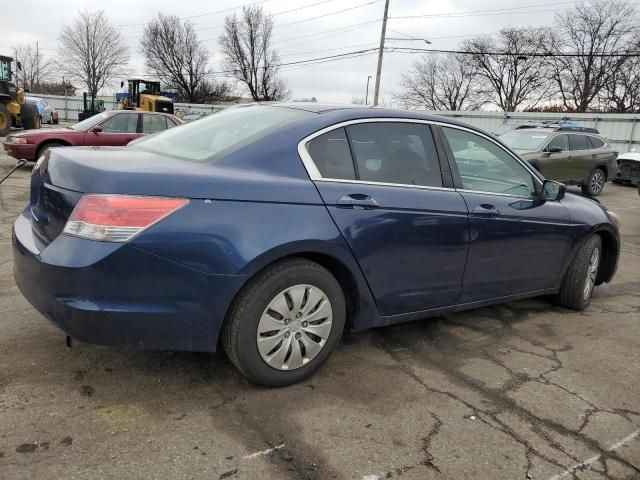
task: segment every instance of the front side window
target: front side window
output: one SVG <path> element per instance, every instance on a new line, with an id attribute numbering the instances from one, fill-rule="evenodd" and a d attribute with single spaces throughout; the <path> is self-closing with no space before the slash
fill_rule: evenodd
<path id="1" fill-rule="evenodd" d="M 355 180 L 356 176 L 346 134 L 344 128 L 339 128 L 323 134 L 313 139 L 306 144 L 307 151 L 313 160 L 323 178 Z"/>
<path id="2" fill-rule="evenodd" d="M 137 133 L 138 114 L 120 113 L 112 116 L 106 120 L 100 125 L 104 133 Z"/>
<path id="3" fill-rule="evenodd" d="M 529 197 L 535 195 L 534 182 L 531 174 L 524 166 L 497 144 L 471 132 L 453 128 L 444 127 L 443 130 L 452 152 L 461 178 L 463 189 L 473 191 Z"/>
<path id="4" fill-rule="evenodd" d="M 156 133 L 167 129 L 167 121 L 165 116 L 159 115 L 155 115 L 143 114 L 143 120 L 142 133 L 149 134 Z"/>
<path id="5" fill-rule="evenodd" d="M 588 142 L 587 135 L 571 135 L 570 140 L 571 150 L 575 151 L 586 150 L 590 149 L 591 147 Z"/>
<path id="6" fill-rule="evenodd" d="M 410 185 L 431 186 L 442 187 L 442 179 L 435 145 L 429 127 L 420 123 L 386 122 L 374 122 L 350 125 L 347 129 L 353 155 L 356 165 L 357 175 L 360 180 L 366 181 Z"/>
<path id="7" fill-rule="evenodd" d="M 565 134 L 561 134 L 554 137 L 549 143 L 546 149 L 548 152 L 553 147 L 558 147 L 563 151 L 567 151 L 570 149 L 568 136 Z"/>

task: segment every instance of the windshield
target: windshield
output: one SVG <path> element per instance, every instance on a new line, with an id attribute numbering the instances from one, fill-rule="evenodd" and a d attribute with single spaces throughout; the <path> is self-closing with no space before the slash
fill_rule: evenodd
<path id="1" fill-rule="evenodd" d="M 98 114 L 84 120 L 70 127 L 73 130 L 79 131 L 83 131 L 88 130 L 108 117 L 110 115 L 106 112 Z"/>
<path id="2" fill-rule="evenodd" d="M 191 161 L 204 163 L 220 157 L 232 150 L 248 144 L 283 126 L 300 119 L 315 115 L 311 112 L 279 107 L 253 105 L 255 106 L 229 108 L 204 118 L 158 134 L 153 137 L 132 146 L 131 148 L 138 149 L 175 157 Z"/>
<path id="3" fill-rule="evenodd" d="M 549 129 L 529 130 L 521 129 L 513 130 L 504 134 L 500 138 L 505 144 L 515 150 L 533 151 L 538 149 L 545 141 L 554 130 Z"/>

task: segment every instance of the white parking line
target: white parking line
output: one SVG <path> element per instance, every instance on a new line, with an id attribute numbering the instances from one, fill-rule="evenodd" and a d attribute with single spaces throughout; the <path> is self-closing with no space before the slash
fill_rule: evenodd
<path id="1" fill-rule="evenodd" d="M 588 466 L 598 461 L 602 457 L 602 453 L 591 457 L 580 463 L 573 465 L 563 472 L 552 477 L 548 480 L 558 480 L 566 477 L 573 474 L 577 470 L 583 467 Z M 624 445 L 630 442 L 640 435 L 640 429 L 628 435 L 619 441 L 611 445 L 608 450 L 610 452 L 614 451 Z"/>
<path id="2" fill-rule="evenodd" d="M 284 442 L 272 448 L 250 454 L 243 457 L 242 456 L 243 460 L 247 460 L 266 455 L 274 451 L 276 451 L 285 447 L 285 446 Z"/>

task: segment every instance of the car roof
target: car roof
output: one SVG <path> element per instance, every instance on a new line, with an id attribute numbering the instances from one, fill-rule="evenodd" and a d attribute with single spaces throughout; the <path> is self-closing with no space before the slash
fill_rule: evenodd
<path id="1" fill-rule="evenodd" d="M 232 108 L 244 108 L 252 106 L 270 106 L 283 108 L 287 108 L 316 113 L 322 116 L 331 117 L 337 121 L 355 119 L 378 118 L 400 118 L 420 120 L 444 123 L 470 128 L 479 132 L 486 133 L 480 129 L 451 117 L 430 114 L 414 110 L 405 110 L 389 108 L 358 105 L 338 105 L 314 103 L 294 102 L 290 103 L 284 102 L 262 102 L 238 105 Z"/>

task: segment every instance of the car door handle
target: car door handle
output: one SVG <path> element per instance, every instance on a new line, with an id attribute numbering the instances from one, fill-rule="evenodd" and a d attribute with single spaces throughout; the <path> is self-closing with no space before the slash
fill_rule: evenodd
<path id="1" fill-rule="evenodd" d="M 350 194 L 342 197 L 338 199 L 337 204 L 338 208 L 353 208 L 370 209 L 374 209 L 379 207 L 378 203 L 371 196 L 364 194 Z"/>
<path id="2" fill-rule="evenodd" d="M 473 207 L 472 214 L 477 215 L 490 217 L 500 215 L 500 210 L 493 205 L 487 204 L 483 204 Z"/>

